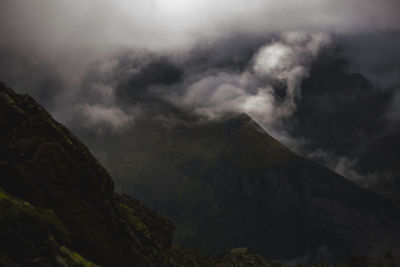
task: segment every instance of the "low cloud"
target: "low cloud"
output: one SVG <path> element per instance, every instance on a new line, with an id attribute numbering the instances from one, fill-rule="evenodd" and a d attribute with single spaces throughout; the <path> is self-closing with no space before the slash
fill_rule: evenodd
<path id="1" fill-rule="evenodd" d="M 302 95 L 300 85 L 303 79 L 308 76 L 310 65 L 322 49 L 329 44 L 331 39 L 328 34 L 320 33 L 290 32 L 281 35 L 275 40 L 262 46 L 253 56 L 248 67 L 243 72 L 230 72 L 226 71 L 207 73 L 193 81 L 183 83 L 184 92 L 181 96 L 173 95 L 168 97 L 175 103 L 190 109 L 197 113 L 213 118 L 229 113 L 246 113 L 251 116 L 267 130 L 274 131 L 284 119 L 290 117 L 296 109 L 296 104 Z"/>
<path id="2" fill-rule="evenodd" d="M 120 109 L 116 107 L 109 107 L 98 105 L 82 104 L 84 105 L 78 105 L 76 108 L 82 122 L 81 128 L 88 128 L 92 130 L 101 134 L 105 130 L 111 129 L 112 131 L 119 132 L 132 125 L 134 119 L 132 115 L 126 113 Z"/>
<path id="3" fill-rule="evenodd" d="M 123 110 L 128 103 L 175 97 L 171 102 L 194 109 L 198 113 L 213 117 L 229 111 L 249 113 L 268 130 L 278 132 L 277 123 L 293 114 L 300 95 L 300 83 L 308 74 L 310 65 L 322 46 L 329 41 L 329 35 L 320 32 L 336 33 L 350 36 L 354 34 L 385 31 L 395 31 L 400 29 L 400 21 L 398 15 L 400 4 L 394 0 L 310 1 L 303 0 L 284 4 L 280 1 L 211 0 L 196 0 L 188 2 L 183 0 L 95 1 L 4 0 L 0 5 L 0 35 L 8 37 L 0 39 L 0 61 L 1 79 L 11 83 L 18 91 L 31 93 L 49 108 L 60 121 L 67 122 L 79 116 L 72 111 L 86 110 L 75 106 L 101 106 Z M 201 50 L 214 47 L 215 58 L 201 63 Z M 246 53 L 236 52 L 234 47 L 247 49 Z M 294 29 L 297 33 L 280 34 Z M 159 91 L 160 87 L 167 88 L 169 92 Z M 167 77 L 162 77 L 167 70 Z M 263 41 L 266 45 L 260 48 Z M 253 59 L 247 63 L 248 57 Z"/>
<path id="4" fill-rule="evenodd" d="M 400 103 L 397 91 L 400 87 L 398 47 L 400 43 L 400 2 L 396 0 L 310 0 L 292 1 L 284 4 L 280 1 L 242 0 L 169 0 L 108 1 L 102 0 L 58 0 L 3 0 L 0 4 L 0 68 L 0 78 L 20 92 L 31 94 L 59 120 L 76 129 L 83 128 L 99 133 L 111 131 L 116 134 L 132 126 L 138 117 L 153 114 L 163 115 L 177 107 L 210 118 L 215 118 L 230 112 L 246 112 L 270 133 L 296 152 L 306 155 L 310 145 L 313 151 L 330 149 L 330 145 L 342 150 L 327 166 L 354 180 L 369 179 L 360 177 L 356 167 L 355 145 L 329 143 L 332 133 L 338 141 L 368 138 L 384 131 L 396 134 L 400 131 L 399 117 Z M 363 85 L 349 83 L 349 87 L 331 93 L 331 87 L 321 88 L 322 94 L 313 92 L 303 106 L 318 106 L 321 113 L 310 113 L 321 126 L 316 131 L 294 134 L 300 102 L 306 98 L 301 83 L 310 76 L 310 69 L 325 48 L 333 43 L 349 62 L 348 71 L 360 72 L 386 92 L 383 96 L 375 92 L 369 96 Z M 328 127 L 318 119 L 328 115 L 330 120 Z M 366 109 L 356 114 L 356 102 Z M 338 77 L 346 84 L 348 77 L 340 73 Z M 311 135 L 315 133 L 327 139 L 321 141 Z M 318 131 L 328 128 L 326 137 Z M 328 71 L 321 79 L 331 76 L 337 78 Z M 382 125 L 381 112 L 387 125 Z M 378 109 L 368 108 L 377 103 Z"/>

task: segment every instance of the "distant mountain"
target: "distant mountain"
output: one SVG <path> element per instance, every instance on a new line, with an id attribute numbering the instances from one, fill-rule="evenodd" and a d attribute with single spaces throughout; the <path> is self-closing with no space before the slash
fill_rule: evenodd
<path id="1" fill-rule="evenodd" d="M 246 247 L 271 259 L 291 259 L 299 257 L 308 257 L 310 261 L 321 260 L 339 261 L 354 253 L 367 254 L 380 254 L 388 250 L 398 252 L 400 210 L 390 201 L 375 193 L 360 188 L 348 180 L 317 164 L 296 155 L 268 134 L 247 115 L 243 114 L 212 121 L 185 119 L 167 119 L 137 120 L 135 128 L 113 139 L 108 136 L 106 140 L 91 138 L 91 146 L 96 148 L 99 155 L 106 155 L 102 160 L 115 179 L 118 188 L 125 193 L 136 196 L 151 207 L 169 216 L 177 226 L 176 242 L 185 247 L 196 248 L 205 253 L 212 255 L 233 247 Z"/>
<path id="2" fill-rule="evenodd" d="M 322 150 L 352 160 L 354 163 L 351 169 L 366 177 L 373 175 L 375 179 L 359 179 L 362 186 L 380 193 L 394 200 L 400 207 L 400 149 L 400 128 L 393 118 L 389 120 L 390 107 L 393 105 L 395 90 L 379 88 L 373 84 L 361 73 L 348 73 L 346 63 L 343 59 L 322 57 L 313 64 L 309 77 L 302 82 L 302 95 L 296 111 L 290 120 L 288 130 L 292 137 L 307 140 L 306 150 L 313 152 Z M 330 165 L 331 157 L 313 157 L 314 161 L 318 159 L 320 163 Z"/>

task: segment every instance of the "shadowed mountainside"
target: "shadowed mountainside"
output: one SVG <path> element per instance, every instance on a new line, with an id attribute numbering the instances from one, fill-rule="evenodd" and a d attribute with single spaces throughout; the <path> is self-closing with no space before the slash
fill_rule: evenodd
<path id="1" fill-rule="evenodd" d="M 108 157 L 101 159 L 116 180 L 117 185 L 123 192 L 137 197 L 151 207 L 170 217 L 177 227 L 175 239 L 178 244 L 188 248 L 197 248 L 204 253 L 211 255 L 233 247 L 245 247 L 266 257 L 280 260 L 308 256 L 310 263 L 320 260 L 341 261 L 353 253 L 380 255 L 386 251 L 398 251 L 399 210 L 392 202 L 375 193 L 360 188 L 348 180 L 317 164 L 296 155 L 270 136 L 247 115 L 243 114 L 215 121 L 159 119 L 143 121 L 137 120 L 135 128 L 115 138 L 107 137 L 107 142 L 92 137 L 90 145 L 98 150 L 99 156 L 103 151 Z"/>
<path id="2" fill-rule="evenodd" d="M 243 253 L 243 249 L 237 249 L 212 261 L 192 251 L 173 245 L 171 241 L 175 228 L 169 220 L 130 197 L 114 193 L 112 179 L 83 144 L 63 126 L 52 119 L 50 115 L 29 96 L 16 94 L 4 84 L 0 83 L 0 239 L 0 266 L 222 266 L 267 266 L 278 267 L 284 265 L 264 260 L 260 255 Z M 293 162 L 293 171 L 298 171 L 296 164 L 304 164 L 303 171 L 307 172 L 308 165 L 324 173 L 326 170 L 311 163 L 305 163 L 258 127 L 249 117 L 243 115 L 238 118 L 229 119 L 228 129 L 225 121 L 181 127 L 182 140 L 193 157 L 191 162 L 181 161 L 183 173 L 193 172 L 192 166 L 198 166 L 199 159 L 193 158 L 201 153 L 211 159 L 218 155 L 206 172 L 199 172 L 207 183 L 212 185 L 211 190 L 204 192 L 194 187 L 178 196 L 180 198 L 197 190 L 201 192 L 191 199 L 198 200 L 192 208 L 182 211 L 197 214 L 190 229 L 198 229 L 196 233 L 206 237 L 198 241 L 208 242 L 209 249 L 219 249 L 221 245 L 237 244 L 244 235 L 249 235 L 249 240 L 254 239 L 254 232 L 267 241 L 275 238 L 272 232 L 277 218 L 284 229 L 289 230 L 290 238 L 284 250 L 297 249 L 297 242 L 308 244 L 301 232 L 293 236 L 295 230 L 305 230 L 287 222 L 292 220 L 303 227 L 302 213 L 288 214 L 292 209 L 286 210 L 288 200 L 278 207 L 286 217 L 275 217 L 264 201 L 261 205 L 254 202 L 260 195 L 258 189 L 265 193 L 263 183 L 271 183 L 258 173 L 260 167 L 268 167 L 279 173 L 281 163 Z M 384 221 L 390 232 L 396 211 L 387 201 L 367 191 L 359 189 L 342 178 L 332 174 L 329 182 L 318 181 L 324 186 L 333 186 L 345 191 L 339 196 L 329 193 L 330 189 L 317 184 L 306 189 L 289 178 L 277 175 L 281 181 L 272 180 L 271 189 L 276 190 L 275 183 L 281 184 L 281 192 L 287 192 L 287 187 L 293 187 L 290 192 L 306 197 L 296 190 L 317 190 L 325 197 L 314 197 L 314 209 L 325 209 L 329 198 L 334 203 L 327 206 L 334 216 L 343 215 L 330 222 L 329 213 L 321 223 L 332 223 L 326 227 L 336 227 L 337 241 L 341 244 L 350 240 L 337 224 L 351 229 L 350 233 L 357 232 L 352 227 L 375 226 Z M 360 257 L 351 259 L 344 266 L 395 266 L 391 256 L 380 259 Z M 334 201 L 348 203 L 347 192 L 352 196 L 353 206 L 343 211 L 354 210 L 360 215 L 343 213 L 340 207 L 338 212 Z M 198 144 L 190 140 L 193 127 L 204 129 L 196 132 L 198 138 L 214 133 L 211 139 L 200 139 Z M 261 216 L 260 222 L 265 228 L 256 228 L 261 224 L 254 224 L 254 213 L 258 207 L 257 214 L 268 213 L 270 224 Z M 252 162 L 242 163 L 248 149 L 261 156 Z M 358 198 L 370 206 L 371 211 L 360 210 Z M 309 228 L 318 231 L 319 224 L 308 218 Z M 371 215 L 369 224 L 357 219 L 365 219 L 365 214 Z M 232 238 L 223 244 L 219 238 L 228 236 Z M 280 193 L 277 195 L 271 191 L 272 197 L 286 197 Z M 353 220 L 354 225 L 345 225 L 349 220 Z M 191 184 L 189 179 L 182 189 Z M 295 207 L 305 203 L 292 203 Z M 227 133 L 230 137 L 223 143 Z M 381 233 L 375 228 L 374 234 Z M 271 247 L 271 253 L 277 252 Z M 163 166 L 159 171 L 166 171 Z M 298 179 L 305 179 L 301 174 Z M 282 246 L 278 241 L 276 247 Z M 260 166 L 258 160 L 263 162 Z"/>
<path id="3" fill-rule="evenodd" d="M 361 73 L 347 73 L 347 60 L 327 57 L 318 59 L 312 67 L 309 77 L 302 81 L 302 96 L 296 111 L 291 119 L 288 130 L 292 137 L 307 140 L 306 146 L 309 153 L 313 152 L 320 153 L 329 151 L 328 155 L 322 153 L 322 157 L 313 155 L 313 159 L 331 167 L 335 160 L 329 154 L 340 156 L 352 161 L 350 170 L 364 176 L 364 179 L 357 179 L 360 185 L 392 199 L 400 206 L 400 164 L 398 164 L 400 156 L 400 129 L 391 114 L 390 108 L 393 104 L 393 98 L 396 93 L 395 90 L 379 88 L 366 79 Z"/>

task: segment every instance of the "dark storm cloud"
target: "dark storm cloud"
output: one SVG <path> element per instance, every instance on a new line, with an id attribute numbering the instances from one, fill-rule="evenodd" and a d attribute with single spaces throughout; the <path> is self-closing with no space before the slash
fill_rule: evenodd
<path id="1" fill-rule="evenodd" d="M 158 96 L 154 94 L 152 95 L 148 88 L 158 86 L 168 86 L 179 82 L 184 72 L 165 58 L 159 58 L 147 63 L 139 69 L 137 69 L 137 64 L 130 66 L 124 66 L 126 72 L 127 68 L 136 69 L 127 79 L 126 81 L 121 81 L 116 90 L 117 95 L 121 98 L 131 103 L 145 101 L 149 98 L 157 98 Z"/>

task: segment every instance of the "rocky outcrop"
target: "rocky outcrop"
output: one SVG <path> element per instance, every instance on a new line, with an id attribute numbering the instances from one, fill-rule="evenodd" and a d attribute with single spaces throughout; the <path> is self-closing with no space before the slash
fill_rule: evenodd
<path id="1" fill-rule="evenodd" d="M 266 260 L 259 254 L 248 254 L 247 248 L 236 248 L 227 253 L 223 254 L 218 258 L 214 260 L 215 267 L 242 267 L 246 266 L 263 267 L 284 267 L 284 265 L 280 263 Z"/>
<path id="2" fill-rule="evenodd" d="M 66 128 L 52 119 L 48 112 L 27 95 L 18 95 L 1 82 L 0 87 L 0 187 L 2 191 L 0 201 L 2 207 L 0 221 L 2 228 L 0 240 L 2 250 L 0 259 L 8 265 L 27 265 L 52 266 L 57 263 L 62 266 L 76 260 L 84 265 L 90 265 L 90 261 L 96 264 L 107 266 L 171 266 L 172 262 L 170 253 L 171 239 L 175 229 L 168 219 L 144 206 L 136 200 L 128 197 L 114 194 L 112 179 L 84 145 Z"/>
<path id="3" fill-rule="evenodd" d="M 52 210 L 37 208 L 24 201 L 13 197 L 3 191 L 0 191 L 0 215 L 1 239 L 0 266 L 24 266 L 28 265 L 45 266 L 96 266 L 92 262 L 88 261 L 78 254 L 61 244 L 68 244 L 70 241 L 70 234 L 63 224 Z"/>

